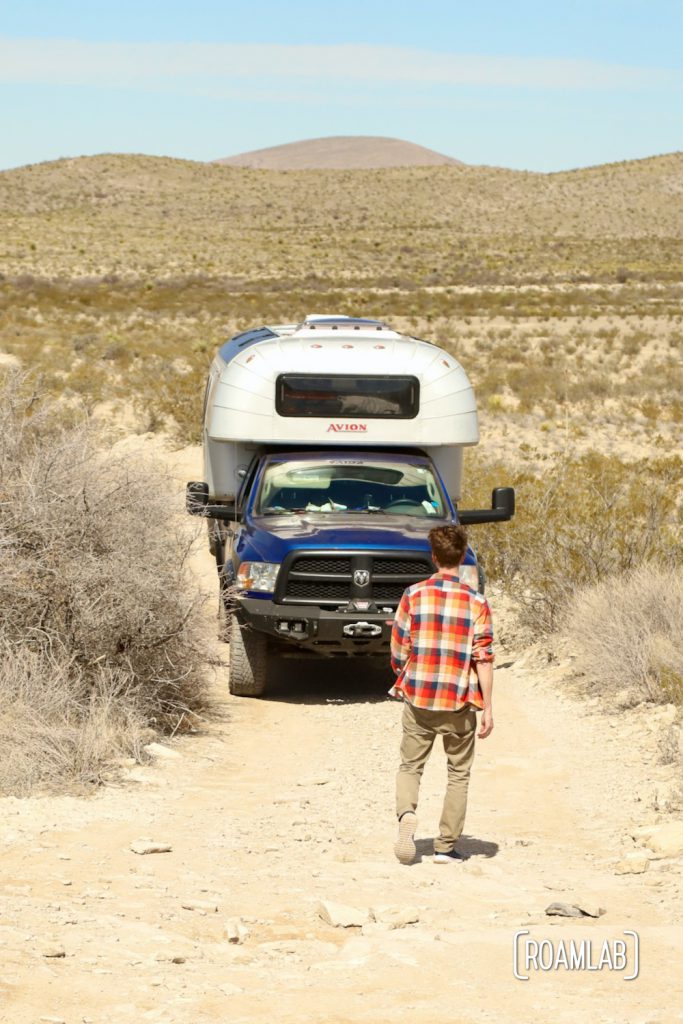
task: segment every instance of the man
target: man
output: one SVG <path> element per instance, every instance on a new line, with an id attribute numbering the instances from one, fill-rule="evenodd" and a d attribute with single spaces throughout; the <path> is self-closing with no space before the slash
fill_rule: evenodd
<path id="1" fill-rule="evenodd" d="M 394 853 L 402 864 L 410 864 L 415 858 L 416 807 L 423 770 L 437 735 L 441 735 L 447 759 L 448 780 L 438 836 L 434 843 L 434 862 L 451 863 L 467 859 L 454 848 L 462 832 L 466 812 L 468 781 L 474 754 L 477 709 L 483 710 L 478 737 L 485 738 L 492 732 L 493 640 L 491 613 L 486 599 L 459 580 L 459 570 L 467 550 L 467 533 L 461 525 L 432 528 L 429 537 L 436 574 L 406 590 L 396 611 L 391 640 L 392 666 L 398 677 L 389 694 L 403 699 L 401 762 L 396 781 L 396 804 L 399 827 Z"/>

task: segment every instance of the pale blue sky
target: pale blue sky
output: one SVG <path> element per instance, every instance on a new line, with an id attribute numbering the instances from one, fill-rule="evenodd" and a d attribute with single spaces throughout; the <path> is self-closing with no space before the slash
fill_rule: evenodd
<path id="1" fill-rule="evenodd" d="M 0 0 L 0 169 L 66 156 L 107 152 L 138 152 L 204 160 L 305 138 L 342 134 L 389 135 L 413 141 L 470 162 L 537 170 L 556 170 L 683 149 L 683 0 L 576 0 L 572 3 L 531 0 L 424 0 L 407 3 L 402 0 L 346 0 L 341 4 L 295 0 L 262 0 L 247 7 L 245 0 L 146 3 L 121 0 L 109 5 L 78 0 L 29 0 L 25 6 Z"/>

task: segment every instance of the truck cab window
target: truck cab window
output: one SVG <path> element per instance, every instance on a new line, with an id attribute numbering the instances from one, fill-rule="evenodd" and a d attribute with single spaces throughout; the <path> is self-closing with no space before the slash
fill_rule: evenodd
<path id="1" fill-rule="evenodd" d="M 409 461 L 364 459 L 346 460 L 298 460 L 274 461 L 265 468 L 256 511 L 259 515 L 281 515 L 301 513 L 374 514 L 443 518 L 445 514 L 445 504 L 436 480 L 429 466 Z"/>

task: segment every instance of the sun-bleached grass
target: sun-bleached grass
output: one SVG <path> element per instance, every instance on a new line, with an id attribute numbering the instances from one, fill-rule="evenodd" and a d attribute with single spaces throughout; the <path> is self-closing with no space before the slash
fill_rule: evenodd
<path id="1" fill-rule="evenodd" d="M 581 588 L 573 595 L 563 614 L 562 624 L 572 641 L 578 657 L 578 665 L 585 675 L 589 688 L 608 699 L 620 691 L 633 691 L 634 702 L 642 700 L 683 705 L 683 574 L 679 566 L 664 568 L 653 564 L 644 564 L 622 576 L 603 580 L 591 586 Z"/>
<path id="2" fill-rule="evenodd" d="M 3 703 L 0 712 L 0 742 L 3 752 L 0 775 L 0 792 L 24 796 L 36 789 L 55 788 L 70 783 L 90 785 L 99 783 L 112 759 L 124 755 L 141 758 L 143 744 L 149 737 L 144 713 L 128 697 L 125 673 L 101 669 L 92 684 L 85 681 L 81 670 L 64 647 L 36 650 L 28 643 L 4 641 L 0 646 L 0 691 Z"/>
<path id="3" fill-rule="evenodd" d="M 20 792 L 65 781 L 96 781 L 106 760 L 123 753 L 136 753 L 146 730 L 173 731 L 206 705 L 208 681 L 205 626 L 197 597 L 184 578 L 190 540 L 177 518 L 176 494 L 160 466 L 100 452 L 92 432 L 81 424 L 65 424 L 60 409 L 41 400 L 26 381 L 13 375 L 0 384 L 0 641 L 2 709 L 0 731 L 3 753 L 0 789 Z"/>

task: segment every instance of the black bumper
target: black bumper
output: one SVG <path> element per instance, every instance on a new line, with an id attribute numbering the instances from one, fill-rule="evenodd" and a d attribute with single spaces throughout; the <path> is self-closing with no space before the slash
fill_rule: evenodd
<path id="1" fill-rule="evenodd" d="M 366 656 L 378 655 L 389 656 L 391 631 L 393 620 L 388 613 L 333 611 L 309 605 L 276 604 L 271 600 L 238 597 L 235 603 L 235 612 L 242 623 L 257 631 L 281 642 L 285 650 L 289 647 L 294 652 L 316 654 L 320 656 Z"/>

